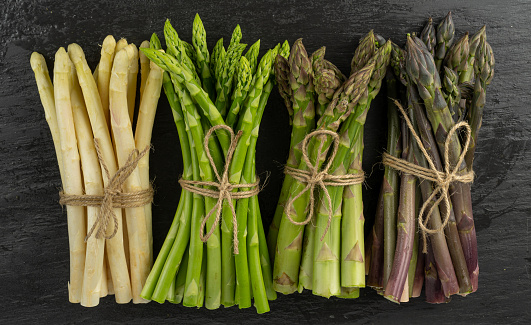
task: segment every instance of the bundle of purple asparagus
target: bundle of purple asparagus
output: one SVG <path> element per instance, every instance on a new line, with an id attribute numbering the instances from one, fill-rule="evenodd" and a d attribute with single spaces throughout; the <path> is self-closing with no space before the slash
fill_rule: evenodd
<path id="1" fill-rule="evenodd" d="M 370 258 L 367 283 L 393 302 L 405 302 L 411 297 L 418 297 L 424 284 L 427 303 L 447 303 L 453 294 L 467 295 L 477 290 L 479 269 L 476 236 L 473 219 L 470 186 L 472 179 L 472 165 L 485 103 L 485 92 L 494 75 L 494 58 L 492 50 L 486 39 L 485 26 L 471 37 L 467 33 L 454 43 L 455 29 L 450 12 L 437 27 L 433 26 L 431 18 L 419 37 L 408 35 L 405 51 L 393 44 L 391 68 L 387 75 L 388 104 L 388 132 L 387 151 L 384 155 L 385 171 L 369 249 Z M 400 103 L 408 108 L 403 110 Z"/>

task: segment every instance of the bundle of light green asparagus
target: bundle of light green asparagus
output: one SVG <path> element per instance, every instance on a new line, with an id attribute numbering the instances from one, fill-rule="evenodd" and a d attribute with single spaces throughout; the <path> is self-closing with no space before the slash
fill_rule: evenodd
<path id="1" fill-rule="evenodd" d="M 278 57 L 275 63 L 277 83 L 292 118 L 291 148 L 287 162 L 287 170 L 320 171 L 332 175 L 331 179 L 347 176 L 362 176 L 363 132 L 365 120 L 372 101 L 378 93 L 390 58 L 391 42 L 377 38 L 371 30 L 361 41 L 354 55 L 350 77 L 346 79 L 338 69 L 324 58 L 324 48 L 317 50 L 309 58 L 300 39 L 295 42 L 288 60 Z M 361 182 L 354 182 L 345 186 L 334 185 L 329 181 L 322 182 L 314 201 L 311 184 L 288 172 L 285 178 L 273 222 L 269 234 L 270 255 L 274 256 L 273 283 L 275 291 L 287 294 L 306 289 L 312 290 L 313 294 L 327 297 L 336 296 L 346 298 L 355 298 L 359 296 L 359 288 L 365 286 L 364 225 Z M 309 132 L 315 128 L 319 133 L 313 137 Z M 331 134 L 337 134 L 338 140 L 335 145 Z"/>
<path id="2" fill-rule="evenodd" d="M 450 12 L 435 29 L 431 17 L 419 38 L 408 35 L 405 51 L 394 45 L 392 63 L 394 74 L 389 72 L 387 80 L 388 95 L 391 99 L 388 108 L 388 136 L 387 155 L 402 159 L 426 169 L 430 169 L 464 178 L 470 174 L 485 102 L 485 92 L 492 79 L 494 71 L 494 57 L 483 27 L 469 39 L 468 32 L 454 44 L 455 28 Z M 469 181 L 454 181 L 449 184 L 448 193 L 450 200 L 446 201 L 440 182 L 445 179 L 433 180 L 419 177 L 417 187 L 415 175 L 405 172 L 400 174 L 390 166 L 386 166 L 380 199 L 371 238 L 371 262 L 368 274 L 368 285 L 374 287 L 387 298 L 396 302 L 407 301 L 409 297 L 419 297 L 424 283 L 427 302 L 433 303 L 448 302 L 453 294 L 467 295 L 477 290 L 479 269 Z M 397 110 L 394 99 L 401 100 L 406 109 L 403 114 Z M 460 125 L 463 120 L 471 127 L 469 136 Z M 415 140 L 414 134 L 418 135 L 420 142 Z M 427 235 L 424 243 L 422 233 Z"/>
<path id="3" fill-rule="evenodd" d="M 53 73 L 53 86 L 43 55 L 34 52 L 30 60 L 54 143 L 63 186 L 62 203 L 67 206 L 68 230 L 70 253 L 70 280 L 68 286 L 70 302 L 89 307 L 98 305 L 100 297 L 114 293 L 117 303 L 139 303 L 148 302 L 139 296 L 151 267 L 152 253 L 151 220 L 151 193 L 149 175 L 149 149 L 154 118 L 162 86 L 162 70 L 141 56 L 141 94 L 135 133 L 132 128 L 135 109 L 139 57 L 137 47 L 123 39 L 117 42 L 110 34 L 103 42 L 98 66 L 92 74 L 80 45 L 70 44 L 67 52 L 62 47 L 56 52 Z M 120 198 L 114 196 L 121 193 L 133 193 L 128 203 L 121 203 L 123 209 L 112 204 Z M 137 161 L 131 166 L 132 159 Z"/>
<path id="4" fill-rule="evenodd" d="M 273 60 L 278 55 L 286 58 L 289 54 L 288 44 L 278 45 L 258 60 L 260 41 L 256 42 L 243 54 L 247 44 L 240 43 L 242 36 L 239 25 L 235 29 L 226 50 L 221 38 L 210 53 L 207 47 L 205 29 L 197 14 L 193 24 L 193 38 L 192 45 L 181 39 L 168 20 L 165 25 L 164 34 L 167 48 L 164 52 L 157 37 L 154 33 L 149 48 L 141 48 L 142 53 L 164 70 L 163 87 L 171 107 L 178 133 L 182 152 L 184 169 L 181 184 L 189 184 L 191 180 L 200 189 L 215 190 L 214 186 L 203 186 L 197 181 L 222 183 L 221 177 L 227 163 L 226 175 L 233 186 L 256 183 L 255 150 L 261 118 L 274 84 Z M 257 313 L 269 312 L 268 300 L 277 298 L 272 286 L 271 266 L 258 203 L 257 195 L 232 201 L 233 211 L 229 200 L 224 200 L 222 207 L 217 205 L 218 198 L 205 196 L 189 187 L 183 187 L 175 217 L 142 292 L 143 298 L 161 303 L 167 300 L 173 303 L 181 303 L 185 306 L 215 309 L 222 305 L 226 307 L 238 304 L 240 308 L 249 308 L 253 298 Z M 236 148 L 224 126 L 231 128 L 240 135 Z M 215 136 L 204 138 L 212 127 L 216 127 Z M 233 192 L 245 192 L 253 188 L 234 188 Z M 216 214 L 221 214 L 221 222 L 216 220 Z"/>

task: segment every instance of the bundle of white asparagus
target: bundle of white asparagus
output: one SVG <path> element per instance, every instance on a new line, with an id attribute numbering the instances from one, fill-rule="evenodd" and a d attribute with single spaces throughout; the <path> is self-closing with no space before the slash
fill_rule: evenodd
<path id="1" fill-rule="evenodd" d="M 67 52 L 62 46 L 55 55 L 52 84 L 44 58 L 41 54 L 34 52 L 30 60 L 35 76 L 46 119 L 52 135 L 62 180 L 63 192 L 67 195 L 85 195 L 102 196 L 116 172 L 127 163 L 128 158 L 150 146 L 152 129 L 162 84 L 162 70 L 140 53 L 134 44 L 128 44 L 124 38 L 117 42 L 110 34 L 103 42 L 100 61 L 93 73 L 89 67 L 82 49 L 78 44 L 70 44 Z M 70 256 L 70 279 L 68 284 L 69 300 L 87 307 L 97 306 L 101 297 L 114 294 L 117 303 L 145 303 L 140 294 L 152 264 L 151 203 L 140 207 L 112 208 L 114 216 L 103 222 L 99 206 L 66 205 Z M 120 188 L 122 193 L 134 193 L 151 189 L 149 177 L 149 149 Z M 136 121 L 136 130 L 132 131 L 140 60 L 140 103 Z M 97 221 L 102 231 L 91 231 Z M 149 41 L 144 41 L 140 47 L 149 47 Z"/>

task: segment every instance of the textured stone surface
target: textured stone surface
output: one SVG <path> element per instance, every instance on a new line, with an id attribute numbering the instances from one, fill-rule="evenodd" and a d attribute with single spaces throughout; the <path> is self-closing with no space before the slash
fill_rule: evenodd
<path id="1" fill-rule="evenodd" d="M 296 322 L 378 323 L 382 322 L 427 323 L 456 321 L 470 323 L 522 323 L 530 320 L 531 262 L 529 225 L 531 221 L 530 184 L 531 156 L 529 98 L 531 82 L 528 36 L 531 5 L 526 1 L 411 1 L 407 4 L 399 0 L 343 2 L 339 3 L 312 1 L 296 4 L 292 1 L 225 1 L 196 1 L 184 3 L 130 0 L 73 2 L 51 0 L 47 1 L 5 1 L 0 8 L 0 214 L 0 323 L 91 323 L 96 322 L 141 324 L 172 322 L 195 323 L 218 322 L 273 323 Z M 68 271 L 68 245 L 65 213 L 57 203 L 60 180 L 53 147 L 29 63 L 30 52 L 37 51 L 45 55 L 51 71 L 51 61 L 58 47 L 74 42 L 83 46 L 92 69 L 99 58 L 99 45 L 107 34 L 125 38 L 138 45 L 153 32 L 162 33 L 164 20 L 169 17 L 183 39 L 190 41 L 193 16 L 198 11 L 204 23 L 210 48 L 222 35 L 227 41 L 234 26 L 239 22 L 244 36 L 242 41 L 250 44 L 260 37 L 263 50 L 287 38 L 291 42 L 302 36 L 308 52 L 327 45 L 327 58 L 345 72 L 349 72 L 350 60 L 359 38 L 370 29 L 402 45 L 406 32 L 420 31 L 428 16 L 439 19 L 452 9 L 458 35 L 488 25 L 488 39 L 496 54 L 496 76 L 487 93 L 487 102 L 475 164 L 476 179 L 473 186 L 473 199 L 480 257 L 480 290 L 466 298 L 456 297 L 448 304 L 434 307 L 418 299 L 402 306 L 394 305 L 367 289 L 357 300 L 324 299 L 307 294 L 284 296 L 271 303 L 271 312 L 262 316 L 256 315 L 254 309 L 239 310 L 235 307 L 213 311 L 199 310 L 168 304 L 116 305 L 111 297 L 104 298 L 97 308 L 89 309 L 68 303 L 67 287 Z M 176 180 L 182 169 L 177 135 L 166 99 L 161 99 L 155 122 L 151 171 L 157 189 L 153 211 L 155 252 L 160 248 L 176 209 L 179 190 Z M 290 130 L 286 111 L 276 90 L 272 95 L 264 116 L 258 148 L 258 172 L 271 171 L 269 184 L 260 197 L 264 222 L 270 223 L 280 188 L 281 166 L 287 156 Z M 373 170 L 364 193 L 366 222 L 371 223 L 381 176 L 381 167 L 374 165 L 380 158 L 386 135 L 385 105 L 381 96 L 370 111 L 366 126 L 364 168 L 369 173 Z"/>

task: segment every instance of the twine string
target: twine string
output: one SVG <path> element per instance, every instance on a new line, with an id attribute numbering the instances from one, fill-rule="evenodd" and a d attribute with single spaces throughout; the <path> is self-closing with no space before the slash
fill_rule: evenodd
<path id="1" fill-rule="evenodd" d="M 237 217 L 233 201 L 238 199 L 249 198 L 258 194 L 260 190 L 258 187 L 259 183 L 259 178 L 257 177 L 255 182 L 243 184 L 232 184 L 229 180 L 229 170 L 237 144 L 242 134 L 241 130 L 235 135 L 233 131 L 229 126 L 223 125 L 216 125 L 209 129 L 204 139 L 203 146 L 211 167 L 216 177 L 217 182 L 211 181 L 199 181 L 180 179 L 179 182 L 182 188 L 196 194 L 217 199 L 216 203 L 203 219 L 201 223 L 200 238 L 203 242 L 207 242 L 220 222 L 222 213 L 223 201 L 226 199 L 232 215 L 233 231 L 233 246 L 234 254 L 239 254 L 237 233 L 238 235 L 238 226 Z M 221 129 L 226 130 L 230 135 L 231 142 L 228 150 L 222 175 L 219 174 L 209 148 L 208 143 L 213 133 Z M 215 220 L 211 227 L 205 236 L 204 229 L 208 220 L 215 214 Z M 233 192 L 234 190 L 243 188 L 248 189 L 247 191 Z M 201 186 L 215 187 L 216 190 L 205 188 Z"/>
<path id="2" fill-rule="evenodd" d="M 468 183 L 472 183 L 474 175 L 473 171 L 469 171 L 465 173 L 459 173 L 459 169 L 463 162 L 470 145 L 471 129 L 467 122 L 463 121 L 455 124 L 449 131 L 445 140 L 443 157 L 444 161 L 444 171 L 438 171 L 431 157 L 425 148 L 420 138 L 415 131 L 413 126 L 404 109 L 398 101 L 394 100 L 395 104 L 401 113 L 413 137 L 417 143 L 419 148 L 426 159 L 430 167 L 429 169 L 390 155 L 386 153 L 383 154 L 383 164 L 408 174 L 433 182 L 435 186 L 431 194 L 421 207 L 419 212 L 418 219 L 424 241 L 423 253 L 427 252 L 426 236 L 429 234 L 439 233 L 443 232 L 450 219 L 451 210 L 449 188 L 453 182 Z M 452 136 L 461 128 L 465 129 L 464 135 L 465 139 L 465 143 L 462 151 L 454 167 L 452 168 L 449 160 L 450 152 L 450 147 Z M 433 211 L 442 201 L 447 209 L 441 225 L 435 229 L 429 229 L 428 224 L 429 220 Z M 423 217 L 426 210 L 428 210 L 425 218 Z"/>
<path id="3" fill-rule="evenodd" d="M 328 219 L 326 228 L 321 238 L 323 240 L 330 227 L 333 214 L 333 210 L 332 199 L 326 186 L 345 186 L 359 184 L 363 183 L 365 179 L 364 173 L 356 174 L 334 175 L 327 173 L 331 167 L 339 148 L 339 137 L 337 133 L 329 130 L 317 130 L 306 135 L 301 144 L 302 156 L 306 165 L 309 170 L 303 170 L 286 166 L 284 172 L 300 182 L 306 184 L 303 190 L 289 200 L 285 207 L 285 213 L 289 221 L 293 224 L 301 226 L 308 224 L 312 219 L 314 212 L 315 199 L 314 192 L 315 187 L 318 186 L 322 191 L 326 199 L 328 207 Z M 301 222 L 296 221 L 291 217 L 290 209 L 295 201 L 301 197 L 305 192 L 309 192 L 309 212 L 305 220 Z M 332 147 L 332 151 L 325 166 L 319 170 L 319 157 L 327 151 L 323 152 L 324 140 L 324 136 L 329 136 L 333 139 Z M 308 154 L 308 148 L 310 139 L 321 135 L 321 139 L 315 164 L 312 163 Z"/>
<path id="4" fill-rule="evenodd" d="M 141 207 L 152 202 L 153 198 L 153 190 L 151 186 L 148 189 L 129 193 L 122 193 L 122 187 L 128 178 L 135 169 L 140 161 L 150 149 L 149 145 L 140 152 L 136 149 L 132 150 L 123 166 L 111 177 L 107 166 L 103 158 L 98 140 L 94 138 L 94 144 L 98 159 L 103 170 L 108 183 L 103 190 L 103 195 L 71 195 L 60 191 L 60 205 L 100 207 L 97 218 L 85 238 L 85 243 L 95 233 L 96 238 L 112 239 L 118 231 L 119 223 L 113 209 L 118 208 L 128 208 Z M 113 220 L 114 225 L 113 234 L 106 236 L 107 228 L 111 219 Z"/>

